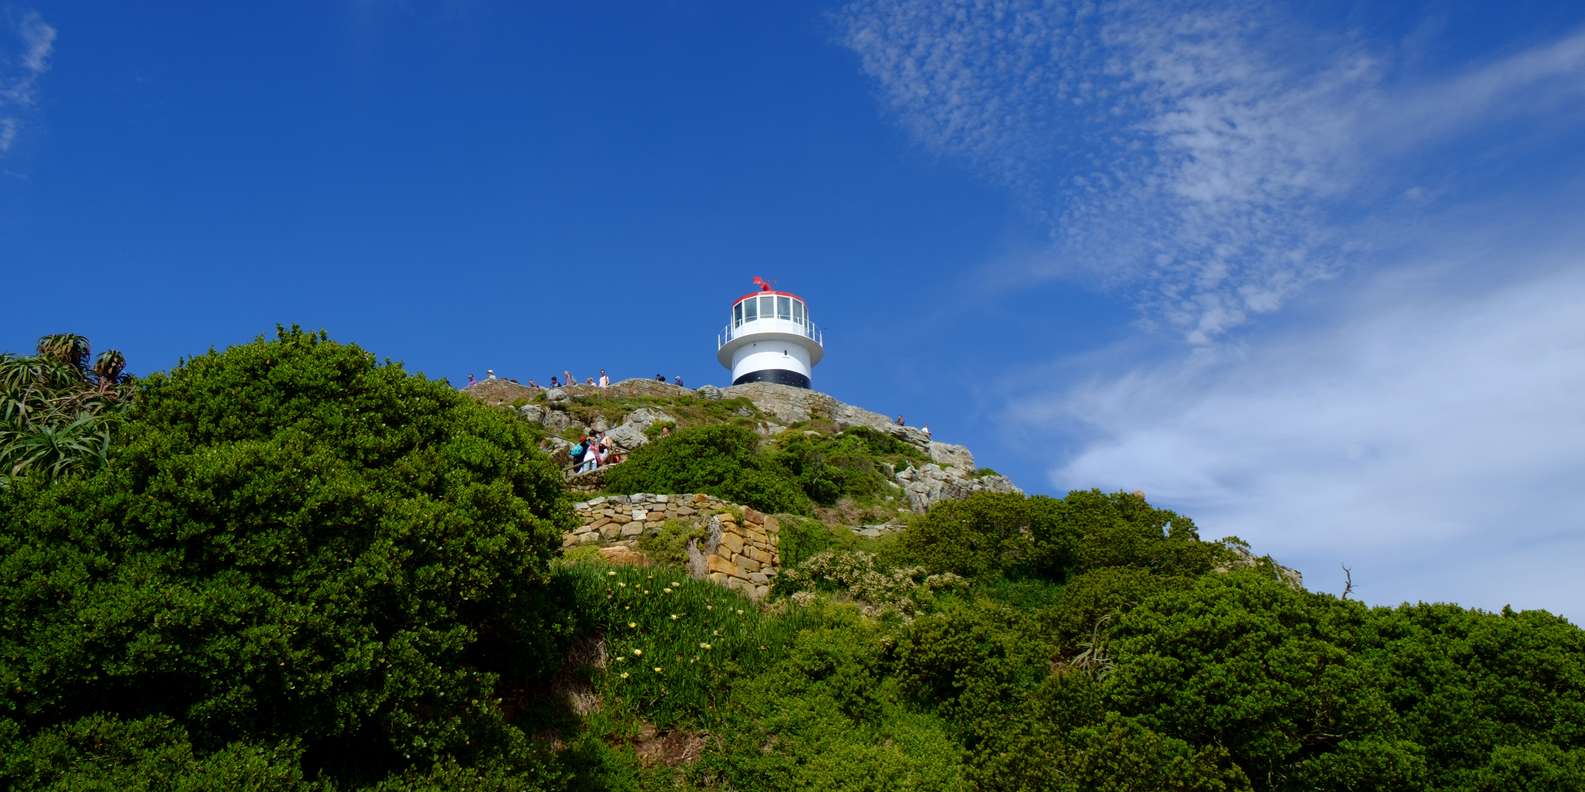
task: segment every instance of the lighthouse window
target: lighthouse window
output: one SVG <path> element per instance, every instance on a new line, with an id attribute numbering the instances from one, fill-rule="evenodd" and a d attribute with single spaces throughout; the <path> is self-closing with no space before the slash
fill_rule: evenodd
<path id="1" fill-rule="evenodd" d="M 749 299 L 740 304 L 745 308 L 745 321 L 753 321 L 757 319 L 757 313 L 756 308 L 757 304 L 757 300 L 753 299 Z"/>
<path id="2" fill-rule="evenodd" d="M 734 304 L 733 313 L 733 317 L 734 327 L 740 326 L 743 322 L 743 308 L 742 303 Z"/>
<path id="3" fill-rule="evenodd" d="M 791 320 L 791 315 L 790 298 L 783 296 L 776 297 L 777 307 L 777 318 L 785 320 Z"/>
<path id="4" fill-rule="evenodd" d="M 759 298 L 760 306 L 760 315 L 764 318 L 768 319 L 774 317 L 774 298 L 770 296 L 763 296 Z"/>
<path id="5" fill-rule="evenodd" d="M 802 302 L 796 300 L 792 302 L 793 321 L 801 325 L 804 321 L 804 307 Z"/>

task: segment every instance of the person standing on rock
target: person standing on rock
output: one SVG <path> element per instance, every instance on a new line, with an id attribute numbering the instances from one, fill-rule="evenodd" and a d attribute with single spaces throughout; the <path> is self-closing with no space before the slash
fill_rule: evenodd
<path id="1" fill-rule="evenodd" d="M 474 373 L 470 372 L 467 378 L 467 387 L 471 387 L 476 384 L 476 379 Z"/>
<path id="2" fill-rule="evenodd" d="M 569 370 L 564 370 L 563 375 L 563 386 L 570 387 L 577 384 L 577 380 L 573 376 Z"/>
<path id="3" fill-rule="evenodd" d="M 674 378 L 674 384 L 679 387 L 684 387 L 683 378 L 679 375 Z"/>
<path id="4" fill-rule="evenodd" d="M 491 369 L 487 369 L 487 374 L 486 381 L 495 381 L 497 378 L 495 372 Z"/>
<path id="5" fill-rule="evenodd" d="M 657 373 L 655 378 L 657 382 L 665 383 L 666 380 L 663 374 Z"/>
<path id="6" fill-rule="evenodd" d="M 898 415 L 895 420 L 895 424 L 898 426 L 906 426 L 905 420 L 902 415 Z"/>
<path id="7" fill-rule="evenodd" d="M 610 380 L 605 369 L 600 369 L 599 382 L 599 387 L 602 388 L 609 388 Z"/>

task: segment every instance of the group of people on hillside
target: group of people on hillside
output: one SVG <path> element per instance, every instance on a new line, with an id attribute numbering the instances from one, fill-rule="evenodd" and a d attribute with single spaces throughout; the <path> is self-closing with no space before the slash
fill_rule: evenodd
<path id="1" fill-rule="evenodd" d="M 576 471 L 580 473 L 591 471 L 601 466 L 613 464 L 621 461 L 621 457 L 604 432 L 596 432 L 583 435 L 568 452 Z"/>
<path id="2" fill-rule="evenodd" d="M 558 388 L 576 385 L 580 384 L 570 370 L 565 370 L 559 375 L 552 375 L 549 379 L 549 388 Z M 582 385 L 593 387 L 608 388 L 611 384 L 611 379 L 606 370 L 601 368 L 598 377 L 586 377 Z M 515 384 L 525 384 L 527 387 L 537 389 L 541 387 L 534 378 L 528 379 L 526 383 L 520 383 L 514 378 L 505 378 L 505 381 Z M 471 387 L 480 382 L 471 371 L 468 375 L 466 387 Z M 487 369 L 486 382 L 492 382 L 498 379 L 493 369 Z M 678 376 L 674 378 L 674 385 L 683 386 L 683 379 Z M 667 382 L 663 374 L 657 374 L 656 379 L 661 382 Z"/>

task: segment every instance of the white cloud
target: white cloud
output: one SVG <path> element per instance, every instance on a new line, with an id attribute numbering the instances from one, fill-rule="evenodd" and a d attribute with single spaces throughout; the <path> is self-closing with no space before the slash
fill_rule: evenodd
<path id="1" fill-rule="evenodd" d="M 1585 502 L 1578 493 L 1585 469 L 1585 241 L 1576 229 L 1582 194 L 1557 195 L 1581 164 L 1563 145 L 1536 153 L 1585 127 L 1585 30 L 1437 72 L 1345 34 L 1292 29 L 1266 6 L 966 0 L 946 7 L 910 0 L 857 0 L 838 17 L 844 38 L 887 109 L 921 146 L 1006 186 L 1050 224 L 1050 249 L 1003 263 L 992 275 L 1002 287 L 1040 277 L 1078 278 L 1129 292 L 1149 325 L 1172 328 L 1177 338 L 1146 359 L 1138 351 L 1162 340 L 1150 332 L 1123 339 L 1110 354 L 1086 349 L 1051 368 L 1059 376 L 1005 383 L 1003 421 L 1049 448 L 1073 448 L 1049 473 L 1053 488 L 1137 489 L 1195 518 L 1209 536 L 1237 534 L 1303 571 L 1312 587 L 1338 591 L 1345 562 L 1369 601 L 1449 600 L 1480 607 L 1541 607 L 1585 620 Z M 1507 191 L 1468 164 L 1479 161 L 1524 183 Z M 1282 308 L 1284 315 L 1231 333 Z"/>
<path id="2" fill-rule="evenodd" d="M 1044 256 L 1021 259 L 1024 275 L 1080 277 L 1131 290 L 1147 322 L 1172 328 L 1192 344 L 1207 345 L 1360 259 L 1358 244 L 1334 218 L 1380 200 L 1396 155 L 1433 137 L 1455 134 L 1469 122 L 1525 110 L 1531 89 L 1585 85 L 1585 31 L 1439 81 L 1391 76 L 1391 63 L 1344 36 L 1292 32 L 1263 7 L 1237 4 L 1039 2 L 1035 0 L 967 0 L 948 6 L 908 0 L 860 0 L 839 15 L 843 43 L 856 54 L 888 110 L 927 150 L 966 160 L 977 172 L 1012 189 L 1050 223 L 1051 246 Z M 1385 194 L 1402 196 L 1413 183 Z"/>
<path id="3" fill-rule="evenodd" d="M 1369 601 L 1448 600 L 1479 607 L 1542 607 L 1585 619 L 1585 579 L 1578 574 L 1585 548 L 1585 502 L 1578 493 L 1585 476 L 1585 320 L 1585 255 L 1575 240 L 1544 252 L 1513 244 L 1467 247 L 1455 258 L 1393 270 L 1338 290 L 1318 309 L 1330 319 L 1249 341 L 1091 379 L 1059 393 L 1022 393 L 1010 406 L 1010 420 L 1066 429 L 1084 438 L 1078 451 L 1050 474 L 1056 488 L 1140 489 L 1195 518 L 1207 535 L 1236 534 L 1302 570 L 1311 586 L 1336 591 L 1340 564 L 1349 564 Z M 1479 288 L 1493 259 L 1529 266 L 1523 275 L 1497 288 Z"/>
<path id="4" fill-rule="evenodd" d="M 13 146 L 22 122 L 21 111 L 34 104 L 38 80 L 48 70 L 56 36 L 56 29 L 44 21 L 37 12 L 29 11 L 14 20 L 12 33 L 17 52 L 13 55 L 0 48 L 0 156 L 4 156 Z"/>

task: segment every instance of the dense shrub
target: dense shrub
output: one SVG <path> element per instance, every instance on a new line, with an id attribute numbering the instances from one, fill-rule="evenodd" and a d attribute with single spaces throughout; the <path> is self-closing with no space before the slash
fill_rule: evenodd
<path id="1" fill-rule="evenodd" d="M 616 493 L 707 493 L 764 511 L 809 514 L 811 502 L 791 476 L 759 451 L 759 440 L 753 432 L 737 426 L 720 425 L 683 429 L 668 437 L 636 449 L 626 462 L 609 470 L 605 487 Z"/>
<path id="2" fill-rule="evenodd" d="M 1074 575 L 1059 591 L 1049 615 L 1056 637 L 1065 644 L 1091 636 L 1094 631 L 1108 626 L 1141 602 L 1170 589 L 1182 588 L 1192 584 L 1191 578 L 1161 576 L 1137 567 L 1107 567 Z"/>
<path id="3" fill-rule="evenodd" d="M 913 522 L 903 534 L 903 546 L 910 556 L 929 567 L 970 577 L 1027 574 L 1035 568 L 1037 548 L 1035 523 L 1049 524 L 1049 499 L 1032 499 L 1013 493 L 978 493 L 964 499 L 943 501 L 933 505 L 923 518 Z M 1066 571 L 1058 561 L 1057 578 Z"/>
<path id="4" fill-rule="evenodd" d="M 1585 669 L 1585 632 L 1556 616 L 1537 611 L 1484 613 L 1447 605 L 1418 604 L 1373 611 L 1357 651 L 1372 659 L 1383 680 L 1382 688 L 1407 737 L 1424 746 L 1432 786 L 1482 788 L 1492 778 L 1569 776 L 1580 788 L 1585 788 Z M 1567 784 L 1547 784 L 1544 788 L 1567 788 Z M 1516 780 L 1510 788 L 1527 788 Z"/>
<path id="5" fill-rule="evenodd" d="M 845 497 L 865 499 L 883 494 L 893 487 L 889 473 L 883 466 L 896 466 L 929 460 L 918 448 L 896 438 L 867 427 L 851 427 L 836 435 L 811 432 L 789 431 L 778 438 L 770 454 L 774 462 L 791 474 L 808 497 L 818 504 L 830 505 Z"/>
<path id="6" fill-rule="evenodd" d="M 0 757 L 0 775 L 16 788 L 53 788 L 67 790 L 180 790 L 184 792 L 219 789 L 329 789 L 329 785 L 307 783 L 300 766 L 300 750 L 294 743 L 266 744 L 238 741 L 211 751 L 196 751 L 185 728 L 169 717 L 153 716 L 129 722 L 98 714 L 45 729 L 22 744 L 10 746 Z"/>
<path id="7" fill-rule="evenodd" d="M 1168 510 L 1153 508 L 1138 494 L 1124 493 L 1105 494 L 1095 490 L 1073 492 L 1061 499 L 1003 493 L 977 493 L 963 499 L 940 502 L 907 529 L 902 542 L 912 557 L 932 567 L 972 577 L 1033 576 L 1061 583 L 1072 572 L 1116 566 L 1134 566 L 1164 574 L 1197 575 L 1210 569 L 1226 552 L 1215 545 L 1200 542 L 1193 522 Z"/>
<path id="8" fill-rule="evenodd" d="M 965 790 L 961 748 L 949 738 L 946 725 L 939 717 L 908 707 L 882 664 L 886 636 L 876 627 L 847 617 L 802 632 L 783 661 L 736 686 L 717 738 L 693 774 L 707 786 L 751 792 L 777 792 L 794 789 L 856 790 Z"/>
<path id="9" fill-rule="evenodd" d="M 829 550 L 818 553 L 792 568 L 783 568 L 777 580 L 777 593 L 793 595 L 814 592 L 836 593 L 861 605 L 864 613 L 871 616 L 893 615 L 909 618 L 925 609 L 941 592 L 959 592 L 967 587 L 967 581 L 952 573 L 929 574 L 924 567 L 916 566 L 883 568 L 877 565 L 876 556 L 870 552 Z"/>
<path id="10" fill-rule="evenodd" d="M 1393 732 L 1395 715 L 1381 688 L 1383 679 L 1377 668 L 1353 651 L 1368 613 L 1364 606 L 1303 592 L 1250 571 L 1206 577 L 1192 588 L 1160 594 L 1135 607 L 1117 623 L 1109 649 L 1114 665 L 1105 683 L 1111 708 L 1140 717 L 1144 725 L 1198 745 L 1221 745 L 1262 789 L 1309 788 L 1298 781 L 1322 776 L 1313 765 L 1334 750 L 1396 750 L 1396 746 L 1373 739 Z M 1371 788 L 1395 788 L 1415 766 L 1412 756 L 1354 763 L 1386 774 L 1358 781 Z"/>
<path id="11" fill-rule="evenodd" d="M 917 700 L 939 710 L 971 747 L 999 724 L 1010 711 L 1049 674 L 1058 648 L 1044 637 L 1031 615 L 998 603 L 981 600 L 950 605 L 939 612 L 914 621 L 896 644 L 896 674 L 904 690 Z"/>
<path id="12" fill-rule="evenodd" d="M 218 750 L 242 753 L 215 761 L 275 764 L 282 744 L 299 745 L 308 770 L 327 769 L 342 777 L 377 777 L 394 768 L 469 757 L 507 732 L 497 701 L 504 678 L 536 673 L 554 649 L 557 629 L 540 618 L 549 559 L 570 519 L 558 476 L 516 421 L 465 400 L 445 385 L 413 377 L 362 350 L 294 330 L 207 356 L 145 381 L 119 441 L 97 473 L 44 485 L 25 482 L 0 503 L 0 735 L 11 741 L 0 753 L 103 712 L 105 728 L 169 734 L 177 752 L 189 734 L 196 763 Z M 158 735 L 123 739 L 129 745 L 166 741 Z M 235 740 L 263 748 L 222 748 Z"/>

